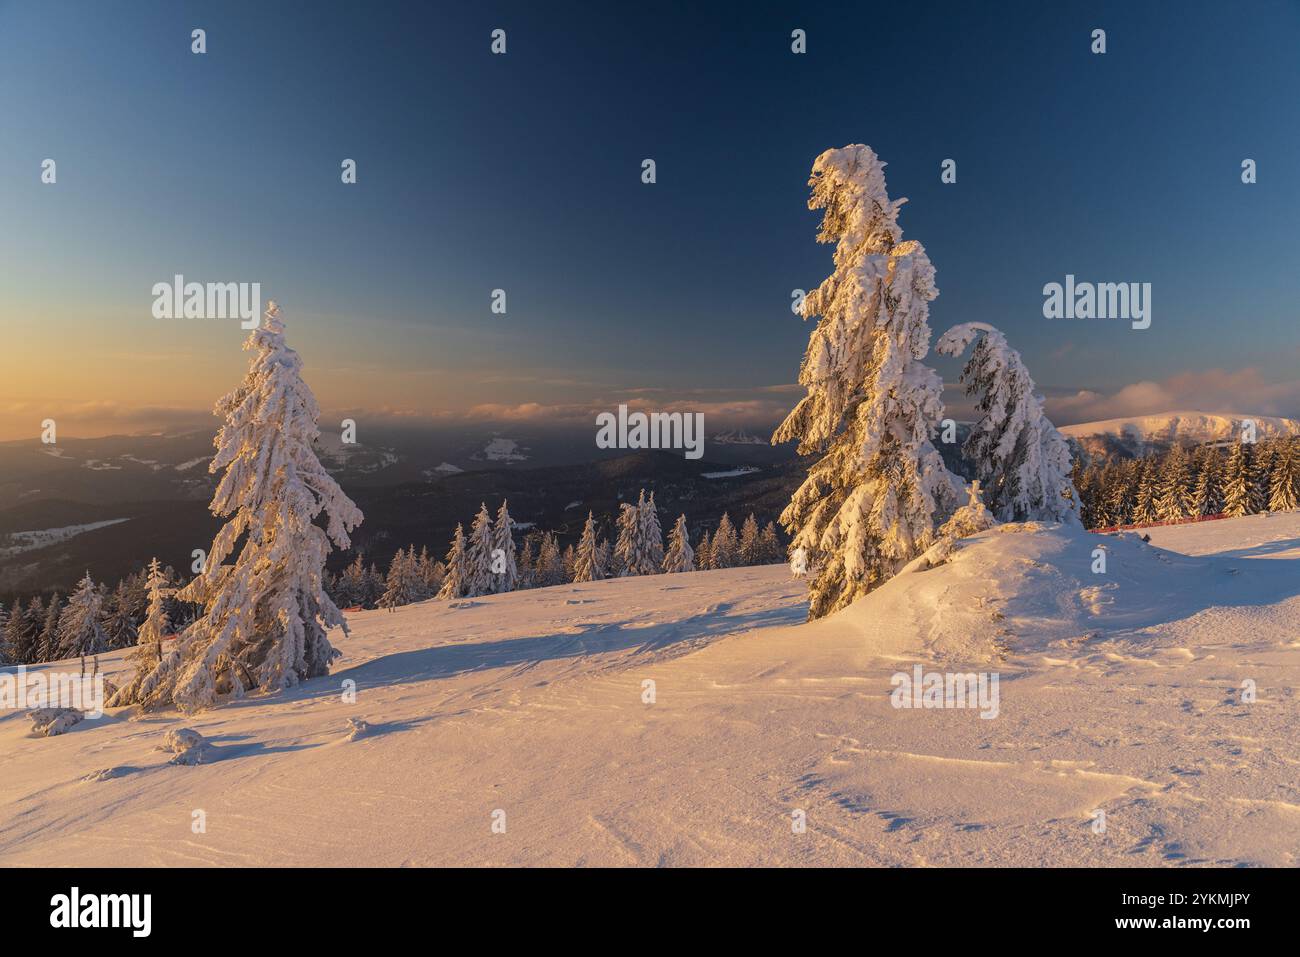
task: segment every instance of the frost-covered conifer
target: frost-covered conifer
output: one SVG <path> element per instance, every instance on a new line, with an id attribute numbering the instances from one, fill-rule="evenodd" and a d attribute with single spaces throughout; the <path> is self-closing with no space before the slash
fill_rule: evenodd
<path id="1" fill-rule="evenodd" d="M 60 656 L 60 633 L 59 626 L 63 604 L 60 596 L 56 591 L 47 605 L 42 605 L 39 596 L 33 598 L 28 609 L 28 615 L 32 618 L 37 637 L 35 661 L 46 662 L 58 660 Z"/>
<path id="2" fill-rule="evenodd" d="M 742 526 L 739 543 L 739 564 L 749 566 L 760 564 L 761 557 L 759 548 L 760 544 L 760 535 L 756 519 L 751 511 Z"/>
<path id="3" fill-rule="evenodd" d="M 84 673 L 86 657 L 93 656 L 95 660 L 94 670 L 98 672 L 98 655 L 108 650 L 108 641 L 101 625 L 102 595 L 87 572 L 72 594 L 59 619 L 58 630 L 59 640 L 58 651 L 59 657 L 80 657 Z"/>
<path id="4" fill-rule="evenodd" d="M 1191 514 L 1196 517 L 1221 514 L 1224 506 L 1221 479 L 1221 457 L 1213 447 L 1206 446 L 1201 448 L 1196 456 L 1197 472 L 1191 500 Z"/>
<path id="5" fill-rule="evenodd" d="M 180 594 L 183 600 L 201 602 L 204 614 L 185 629 L 176 649 L 166 654 L 154 673 L 159 693 L 152 703 L 168 702 L 189 713 L 212 706 L 223 693 L 237 698 L 250 686 L 272 692 L 327 673 L 338 653 L 326 636 L 331 627 L 347 629 L 345 619 L 324 590 L 324 565 L 331 547 L 349 548 L 349 532 L 361 522 L 362 514 L 323 467 L 314 450 L 319 412 L 314 396 L 301 376 L 301 357 L 285 344 L 283 319 L 277 304 L 270 302 L 261 326 L 251 332 L 243 347 L 255 353 L 244 381 L 216 404 L 215 413 L 223 418 L 209 470 L 222 475 L 209 509 L 227 520 L 210 547 L 204 571 Z M 231 566 L 224 563 L 241 540 L 242 547 Z"/>
<path id="6" fill-rule="evenodd" d="M 1130 463 L 1119 461 L 1112 461 L 1103 468 L 1102 493 L 1104 516 L 1099 523 L 1100 527 L 1122 526 L 1130 523 L 1135 502 L 1137 462 Z"/>
<path id="7" fill-rule="evenodd" d="M 422 547 L 417 563 L 417 570 L 422 586 L 423 594 L 425 598 L 436 596 L 440 588 L 445 572 L 445 566 L 440 562 L 433 561 L 429 555 L 427 545 Z"/>
<path id="8" fill-rule="evenodd" d="M 378 603 L 379 607 L 390 610 L 410 603 L 413 599 L 412 586 L 415 570 L 412 564 L 412 555 L 407 549 L 399 548 L 392 557 L 385 580 L 385 591 Z"/>
<path id="9" fill-rule="evenodd" d="M 364 608 L 378 608 L 378 602 L 386 587 L 386 578 L 375 563 L 373 562 L 365 569 L 363 598 L 361 603 Z"/>
<path id="10" fill-rule="evenodd" d="M 618 522 L 618 538 L 615 552 L 620 576 L 648 575 L 658 573 L 661 569 L 663 558 L 663 539 L 653 495 L 647 499 L 643 488 L 635 506 L 625 503 L 621 504 Z"/>
<path id="11" fill-rule="evenodd" d="M 604 570 L 601 563 L 593 514 L 589 511 L 576 554 L 573 578 L 573 582 L 587 582 L 599 580 L 604 577 Z"/>
<path id="12" fill-rule="evenodd" d="M 778 536 L 774 522 L 769 521 L 764 527 L 760 536 L 760 551 L 762 556 L 761 560 L 763 564 L 781 563 L 784 559 L 783 551 Z"/>
<path id="13" fill-rule="evenodd" d="M 437 597 L 442 600 L 453 600 L 466 596 L 466 585 L 469 573 L 465 539 L 462 525 L 458 523 L 452 538 L 450 547 L 446 557 L 446 573 Z"/>
<path id="14" fill-rule="evenodd" d="M 1267 510 L 1270 496 L 1270 478 L 1275 455 L 1274 445 L 1270 440 L 1252 446 L 1248 473 L 1251 508 L 1252 513 L 1261 513 Z"/>
<path id="15" fill-rule="evenodd" d="M 492 565 L 493 531 L 491 517 L 484 502 L 473 522 L 468 538 L 467 553 L 467 566 L 466 597 L 476 597 L 492 593 L 493 579 Z"/>
<path id="16" fill-rule="evenodd" d="M 809 208 L 825 210 L 818 241 L 835 244 L 834 272 L 802 302 L 803 317 L 821 317 L 810 337 L 798 379 L 808 392 L 772 437 L 776 444 L 797 439 L 800 454 L 821 454 L 780 518 L 797 548 L 803 548 L 817 572 L 810 582 L 810 618 L 816 619 L 843 607 L 883 582 L 931 544 L 936 526 L 954 512 L 961 483 L 948 472 L 930 439 L 943 416 L 940 376 L 922 363 L 929 350 L 928 302 L 936 297 L 933 268 L 921 244 L 903 240 L 896 218 L 903 201 L 888 198 L 882 163 L 870 148 L 859 144 L 825 152 L 813 163 Z"/>
<path id="17" fill-rule="evenodd" d="M 525 536 L 523 548 L 518 559 L 519 577 L 517 587 L 521 589 L 527 589 L 535 586 L 534 576 L 535 574 L 534 533 L 530 533 Z"/>
<path id="18" fill-rule="evenodd" d="M 44 607 L 36 595 L 25 609 L 16 598 L 5 630 L 6 642 L 15 663 L 33 663 L 39 660 L 40 632 L 44 617 Z"/>
<path id="19" fill-rule="evenodd" d="M 348 608 L 354 606 L 364 606 L 367 592 L 366 572 L 362 557 L 359 553 L 352 563 L 345 568 L 336 581 L 336 604 L 342 608 Z"/>
<path id="20" fill-rule="evenodd" d="M 711 568 L 720 569 L 735 567 L 740 562 L 739 548 L 735 530 L 728 513 L 724 513 L 715 532 L 710 545 L 710 556 Z"/>
<path id="21" fill-rule="evenodd" d="M 644 490 L 638 504 L 621 503 L 617 523 L 617 540 L 615 546 L 615 561 L 617 565 L 617 573 L 620 577 L 640 574 L 640 562 L 642 525 L 640 520 L 641 508 L 644 502 Z"/>
<path id="22" fill-rule="evenodd" d="M 975 407 L 981 414 L 963 446 L 963 452 L 973 463 L 989 508 L 998 520 L 1009 522 L 1038 521 L 1079 523 L 1078 494 L 1071 479 L 1072 463 L 1068 443 L 1045 416 L 1042 397 L 1036 394 L 1034 383 L 1018 352 L 1010 347 L 1001 331 L 987 324 L 974 322 L 953 327 L 939 339 L 936 350 L 944 355 L 959 356 L 978 338 L 960 377 L 968 395 L 978 396 Z"/>
<path id="23" fill-rule="evenodd" d="M 519 573 L 513 536 L 514 522 L 508 511 L 507 502 L 504 498 L 498 511 L 493 528 L 492 545 L 494 552 L 499 552 L 500 557 L 494 560 L 492 583 L 492 592 L 501 593 L 513 591 L 518 587 Z M 499 562 L 500 572 L 494 569 Z"/>
<path id="24" fill-rule="evenodd" d="M 1297 451 L 1295 439 L 1279 439 L 1279 447 L 1274 457 L 1270 482 L 1270 493 L 1268 508 L 1272 511 L 1285 511 L 1297 509 L 1297 485 L 1300 478 L 1300 455 Z"/>
<path id="25" fill-rule="evenodd" d="M 667 573 L 686 572 L 695 571 L 694 554 L 690 545 L 685 514 L 679 516 L 670 534 L 669 546 L 663 562 L 663 571 Z"/>
<path id="26" fill-rule="evenodd" d="M 643 492 L 638 504 L 641 546 L 641 574 L 656 574 L 661 571 L 664 558 L 663 536 L 653 492 L 646 498 Z"/>
<path id="27" fill-rule="evenodd" d="M 1255 513 L 1251 492 L 1251 475 L 1250 446 L 1239 441 L 1232 449 L 1225 466 L 1224 489 L 1224 505 L 1223 514 L 1230 517 L 1236 517 Z"/>
<path id="28" fill-rule="evenodd" d="M 535 579 L 538 587 L 547 587 L 564 583 L 566 579 L 562 555 L 556 536 L 551 532 L 546 532 L 543 536 L 537 562 Z"/>
<path id="29" fill-rule="evenodd" d="M 13 663 L 28 664 L 40 661 L 40 625 L 32 625 L 31 605 L 39 599 L 34 597 L 25 609 L 17 599 L 10 612 L 10 616 L 5 630 L 6 640 Z M 43 622 L 44 609 L 42 605 L 40 609 L 40 617 Z"/>
<path id="30" fill-rule="evenodd" d="M 700 570 L 707 570 L 713 567 L 711 559 L 711 543 L 709 534 L 707 530 L 702 530 L 699 541 L 695 550 L 696 559 L 696 567 Z"/>
<path id="31" fill-rule="evenodd" d="M 153 697 L 158 682 L 149 683 L 149 679 L 163 658 L 163 640 L 168 637 L 170 626 L 167 610 L 167 599 L 173 593 L 156 557 L 150 561 L 145 582 L 148 596 L 145 618 L 138 631 L 137 643 L 129 658 L 135 667 L 131 681 L 120 688 L 107 703 L 110 708 L 132 703 L 142 703 Z"/>
<path id="32" fill-rule="evenodd" d="M 0 638 L 6 649 L 9 663 L 21 664 L 34 662 L 37 633 L 29 625 L 29 620 L 19 600 L 15 599 L 6 619 Z"/>
<path id="33" fill-rule="evenodd" d="M 1186 450 L 1176 442 L 1170 449 L 1165 458 L 1159 479 L 1159 489 L 1155 505 L 1160 521 L 1176 521 L 1189 516 L 1191 512 L 1193 488 L 1190 465 Z"/>
<path id="34" fill-rule="evenodd" d="M 956 541 L 978 533 L 996 525 L 996 520 L 983 503 L 981 485 L 978 479 L 969 484 L 968 491 L 969 499 L 966 505 L 958 509 L 948 521 L 940 528 L 936 542 L 926 553 L 926 562 L 932 567 L 948 561 L 956 547 Z"/>
<path id="35" fill-rule="evenodd" d="M 413 545 L 406 550 L 399 549 L 395 554 L 390 564 L 385 590 L 378 602 L 378 607 L 390 610 L 428 598 L 415 554 Z"/>
<path id="36" fill-rule="evenodd" d="M 137 624 L 132 606 L 132 599 L 127 581 L 123 579 L 118 584 L 109 599 L 105 601 L 104 614 L 102 624 L 110 649 L 117 649 L 129 647 L 135 644 L 137 639 Z"/>
<path id="37" fill-rule="evenodd" d="M 1135 524 L 1148 525 L 1158 522 L 1160 518 L 1156 503 L 1159 492 L 1159 479 L 1157 462 L 1154 456 L 1148 456 L 1143 460 L 1137 482 L 1136 499 L 1132 517 Z"/>

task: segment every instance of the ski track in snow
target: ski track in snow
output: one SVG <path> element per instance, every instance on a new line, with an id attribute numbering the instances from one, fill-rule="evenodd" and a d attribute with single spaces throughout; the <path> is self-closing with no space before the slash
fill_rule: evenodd
<path id="1" fill-rule="evenodd" d="M 117 712 L 53 738 L 32 738 L 21 714 L 0 713 L 0 861 L 10 865 L 1021 865 L 1295 865 L 1300 862 L 1300 740 L 1295 689 L 1300 670 L 1300 513 L 1151 529 L 1152 542 L 1006 525 L 961 543 L 949 565 L 906 572 L 840 615 L 807 626 L 803 585 L 781 566 L 600 582 L 356 614 L 332 675 L 280 695 L 246 699 L 191 718 Z M 998 671 L 1001 714 L 990 721 L 969 710 L 901 710 L 890 707 L 890 676 L 917 663 L 935 670 Z M 207 764 L 174 767 L 157 747 L 174 727 L 193 727 L 211 743 Z M 1107 546 L 1108 574 L 1091 574 L 1092 549 Z M 347 741 L 350 717 L 370 722 L 369 734 Z M 1246 677 L 1259 685 L 1255 704 L 1239 700 Z M 192 811 L 206 813 L 207 833 L 191 833 Z M 340 698 L 344 679 L 357 682 L 355 705 Z M 491 814 L 506 811 L 507 833 L 493 834 Z M 111 676 L 125 667 L 117 652 L 104 659 Z M 1097 809 L 1106 811 L 1104 835 L 1090 830 Z M 806 813 L 805 834 L 790 827 L 796 809 Z M 644 680 L 654 681 L 655 703 L 642 703 Z"/>

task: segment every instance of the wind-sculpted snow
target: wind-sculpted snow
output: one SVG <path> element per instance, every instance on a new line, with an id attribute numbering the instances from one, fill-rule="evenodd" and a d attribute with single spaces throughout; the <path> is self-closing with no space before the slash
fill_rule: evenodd
<path id="1" fill-rule="evenodd" d="M 33 736 L 21 711 L 0 715 L 0 859 L 8 864 L 529 865 L 1297 865 L 1300 861 L 1300 746 L 1295 689 L 1300 671 L 1300 512 L 1151 530 L 1152 542 L 1053 526 L 999 526 L 957 543 L 946 563 L 925 569 L 919 561 L 845 611 L 805 625 L 805 585 L 782 566 L 625 578 L 358 613 L 333 673 L 271 696 L 254 695 L 195 717 L 117 709 L 55 737 Z M 895 678 L 922 671 L 999 676 L 997 717 L 962 708 L 895 708 Z M 178 768 L 159 747 L 180 727 L 206 741 L 204 761 Z M 111 679 L 123 678 L 122 652 L 101 659 Z M 204 811 L 205 833 L 190 829 L 196 810 Z M 1106 552 L 1105 572 L 1093 572 L 1098 547 Z"/>

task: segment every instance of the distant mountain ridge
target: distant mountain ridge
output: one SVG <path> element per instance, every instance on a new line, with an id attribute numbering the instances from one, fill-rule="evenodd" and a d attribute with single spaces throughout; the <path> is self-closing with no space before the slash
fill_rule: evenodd
<path id="1" fill-rule="evenodd" d="M 1078 451 L 1089 458 L 1105 458 L 1114 456 L 1129 458 L 1167 451 L 1175 442 L 1187 445 L 1197 445 L 1213 442 L 1233 441 L 1241 434 L 1244 421 L 1254 421 L 1257 439 L 1300 435 L 1300 421 L 1282 417 L 1230 412 L 1173 411 L 1163 413 L 1110 419 L 1059 427 L 1059 431 L 1072 441 Z"/>

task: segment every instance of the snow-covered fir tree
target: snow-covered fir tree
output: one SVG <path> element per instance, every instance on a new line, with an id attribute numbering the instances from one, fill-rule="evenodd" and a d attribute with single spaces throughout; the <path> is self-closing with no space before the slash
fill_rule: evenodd
<path id="1" fill-rule="evenodd" d="M 118 649 L 132 646 L 136 643 L 137 633 L 137 625 L 127 581 L 123 578 L 104 602 L 102 625 L 110 649 Z"/>
<path id="2" fill-rule="evenodd" d="M 935 350 L 944 355 L 959 356 L 975 341 L 971 355 L 959 377 L 968 395 L 977 396 L 975 409 L 981 414 L 963 446 L 963 452 L 973 463 L 989 509 L 998 520 L 1008 522 L 1038 521 L 1079 523 L 1078 494 L 1071 479 L 1072 463 L 1069 445 L 1044 414 L 1043 401 L 1018 352 L 1010 347 L 1001 331 L 986 323 L 970 322 L 952 328 L 939 339 Z"/>
<path id="3" fill-rule="evenodd" d="M 1176 521 L 1189 516 L 1191 512 L 1193 487 L 1192 483 L 1190 463 L 1186 450 L 1179 444 L 1175 443 L 1165 457 L 1159 479 L 1160 483 L 1155 505 L 1160 521 Z"/>
<path id="4" fill-rule="evenodd" d="M 44 609 L 40 602 L 39 596 L 34 596 L 26 609 L 16 599 L 5 628 L 5 639 L 14 663 L 25 664 L 39 662 L 40 628 L 44 618 Z"/>
<path id="5" fill-rule="evenodd" d="M 406 550 L 398 549 L 390 564 L 384 593 L 378 601 L 378 607 L 390 610 L 422 600 L 426 597 L 423 580 L 420 574 L 413 546 Z"/>
<path id="6" fill-rule="evenodd" d="M 500 558 L 494 559 L 494 563 L 499 563 L 500 571 L 493 570 L 492 588 L 495 593 L 503 593 L 515 590 L 518 586 L 519 575 L 515 545 L 513 537 L 514 522 L 508 511 L 507 501 L 503 499 L 493 526 L 492 548 L 499 553 Z"/>
<path id="7" fill-rule="evenodd" d="M 1263 442 L 1251 445 L 1249 474 L 1250 486 L 1250 499 L 1252 513 L 1262 513 L 1268 509 L 1270 490 L 1270 480 L 1274 458 L 1274 449 L 1272 443 Z"/>
<path id="8" fill-rule="evenodd" d="M 811 334 L 798 379 L 808 392 L 773 435 L 775 444 L 797 439 L 799 453 L 820 455 L 780 518 L 796 548 L 803 548 L 816 572 L 810 580 L 810 620 L 846 606 L 886 580 L 932 544 L 936 527 L 956 510 L 961 483 L 949 473 L 930 440 L 943 416 L 940 377 L 922 362 L 929 350 L 928 303 L 937 296 L 933 268 L 921 244 L 904 240 L 896 218 L 903 201 L 888 198 L 882 163 L 869 147 L 859 144 L 826 151 L 813 163 L 809 208 L 825 210 L 818 241 L 835 244 L 834 272 L 802 301 L 803 318 L 821 317 Z"/>
<path id="9" fill-rule="evenodd" d="M 926 561 L 932 567 L 948 561 L 956 547 L 957 541 L 983 531 L 998 524 L 983 502 L 980 480 L 973 480 L 968 487 L 968 503 L 956 511 L 940 529 L 935 543 L 926 553 Z"/>
<path id="10" fill-rule="evenodd" d="M 427 544 L 421 548 L 416 565 L 423 592 L 425 597 L 431 597 L 436 595 L 440 588 L 445 569 L 440 562 L 435 562 L 429 554 Z"/>
<path id="11" fill-rule="evenodd" d="M 1224 468 L 1224 505 L 1223 514 L 1230 517 L 1237 517 L 1255 513 L 1251 490 L 1251 448 L 1248 444 L 1238 441 L 1233 447 Z"/>
<path id="12" fill-rule="evenodd" d="M 171 626 L 166 610 L 166 599 L 172 592 L 155 556 L 151 559 L 147 572 L 146 582 L 147 594 L 147 607 L 145 619 L 139 630 L 138 643 L 142 645 L 153 645 L 158 649 L 153 656 L 161 661 L 161 644 L 167 638 Z"/>
<path id="13" fill-rule="evenodd" d="M 1156 504 L 1160 488 L 1157 462 L 1154 456 L 1149 456 L 1143 460 L 1137 483 L 1135 506 L 1132 515 L 1134 523 L 1141 525 L 1149 525 L 1160 521 L 1159 511 Z"/>
<path id="14" fill-rule="evenodd" d="M 31 652 L 29 632 L 27 628 L 27 619 L 19 602 L 16 598 L 11 609 L 6 613 L 4 625 L 0 631 L 0 641 L 5 647 L 9 663 L 18 664 L 28 663 Z"/>
<path id="15" fill-rule="evenodd" d="M 9 620 L 9 615 L 4 607 L 3 603 L 0 603 L 0 664 L 9 664 L 18 663 L 14 657 L 9 644 L 7 632 L 7 627 Z"/>
<path id="16" fill-rule="evenodd" d="M 661 572 L 664 555 L 663 535 L 653 491 L 647 498 L 643 491 L 638 503 L 638 517 L 642 554 L 641 574 L 655 574 Z"/>
<path id="17" fill-rule="evenodd" d="M 1289 511 L 1297 508 L 1297 486 L 1300 481 L 1300 453 L 1297 449 L 1295 440 L 1283 439 L 1274 456 L 1269 488 L 1270 492 L 1268 507 L 1270 511 Z"/>
<path id="18" fill-rule="evenodd" d="M 702 530 L 695 551 L 695 558 L 697 570 L 707 570 L 713 568 L 711 557 L 711 542 L 709 534 L 707 530 Z"/>
<path id="19" fill-rule="evenodd" d="M 27 619 L 31 623 L 32 635 L 32 662 L 52 662 L 59 661 L 59 612 L 62 606 L 59 593 L 55 592 L 47 604 L 37 595 L 27 603 Z"/>
<path id="20" fill-rule="evenodd" d="M 534 587 L 535 562 L 534 543 L 534 533 L 525 534 L 523 548 L 519 555 L 517 563 L 518 569 L 518 588 L 525 589 Z"/>
<path id="21" fill-rule="evenodd" d="M 476 597 L 492 593 L 494 576 L 492 570 L 493 528 L 490 514 L 483 502 L 472 524 L 467 543 L 467 564 L 466 597 Z"/>
<path id="22" fill-rule="evenodd" d="M 336 592 L 334 596 L 337 605 L 343 609 L 365 605 L 368 591 L 367 574 L 362 557 L 359 553 L 351 564 L 345 568 L 336 579 Z"/>
<path id="23" fill-rule="evenodd" d="M 776 527 L 774 522 L 769 521 L 764 527 L 760 536 L 760 548 L 763 564 L 779 563 L 784 560 L 783 550 L 780 543 Z"/>
<path id="24" fill-rule="evenodd" d="M 755 516 L 751 511 L 742 526 L 739 543 L 739 550 L 740 564 L 750 566 L 759 564 L 761 560 L 760 545 L 760 534 Z"/>
<path id="25" fill-rule="evenodd" d="M 455 600 L 465 596 L 469 572 L 467 552 L 463 526 L 458 523 L 452 537 L 450 547 L 446 557 L 446 573 L 437 597 L 442 600 Z"/>
<path id="26" fill-rule="evenodd" d="M 542 538 L 537 561 L 535 575 L 536 587 L 547 587 L 564 583 L 566 578 L 561 550 L 556 536 L 551 532 L 545 532 Z"/>
<path id="27" fill-rule="evenodd" d="M 694 561 L 694 554 L 690 544 L 685 514 L 679 516 L 670 534 L 669 545 L 663 561 L 663 571 L 667 573 L 689 572 L 695 570 Z"/>
<path id="28" fill-rule="evenodd" d="M 45 621 L 44 626 L 40 631 L 40 649 L 42 653 L 39 661 L 48 662 L 56 662 L 61 658 L 62 634 L 60 627 L 64 618 L 64 610 L 66 606 L 56 591 L 45 607 Z"/>
<path id="29" fill-rule="evenodd" d="M 167 600 L 173 592 L 156 558 L 151 559 L 146 575 L 147 603 L 145 618 L 138 630 L 137 643 L 129 658 L 134 666 L 134 673 L 130 682 L 118 689 L 106 706 L 114 707 L 146 700 L 153 695 L 157 682 L 149 683 L 163 657 L 163 641 L 168 637 L 170 625 L 167 609 Z"/>
<path id="30" fill-rule="evenodd" d="M 619 515 L 616 523 L 617 533 L 614 556 L 618 576 L 638 575 L 643 565 L 641 534 L 642 536 L 641 509 L 644 502 L 644 490 L 638 504 L 620 503 Z"/>
<path id="31" fill-rule="evenodd" d="M 1138 463 L 1111 462 L 1103 469 L 1104 504 L 1105 517 L 1101 522 L 1102 527 L 1122 526 L 1130 523 L 1136 503 L 1136 494 L 1138 470 Z"/>
<path id="32" fill-rule="evenodd" d="M 1197 474 L 1193 490 L 1191 504 L 1191 512 L 1193 516 L 1208 516 L 1222 513 L 1224 506 L 1221 479 L 1221 462 L 1219 454 L 1214 448 L 1206 446 L 1201 449 L 1196 456 Z"/>
<path id="33" fill-rule="evenodd" d="M 94 671 L 98 673 L 98 655 L 108 651 L 108 641 L 101 624 L 102 594 L 87 572 L 70 597 L 59 618 L 58 630 L 58 657 L 80 657 L 84 673 L 86 657 L 94 657 Z"/>
<path id="34" fill-rule="evenodd" d="M 740 561 L 739 546 L 734 526 L 730 519 L 729 514 L 724 513 L 712 538 L 709 550 L 711 568 L 716 569 L 732 568 L 738 565 Z"/>
<path id="35" fill-rule="evenodd" d="M 155 671 L 155 693 L 146 706 L 171 704 L 188 713 L 210 707 L 223 695 L 238 697 L 251 687 L 272 692 L 327 673 L 338 653 L 326 636 L 331 627 L 347 628 L 344 617 L 324 589 L 324 565 L 331 547 L 350 548 L 350 533 L 362 520 L 362 514 L 320 463 L 313 446 L 319 435 L 317 402 L 301 375 L 301 358 L 285 342 L 283 317 L 276 303 L 270 302 L 261 325 L 251 332 L 243 347 L 254 353 L 246 379 L 214 407 L 225 422 L 215 438 L 216 453 L 208 469 L 214 474 L 223 473 L 211 503 L 212 514 L 228 519 L 209 547 L 205 568 L 180 596 L 201 603 L 204 613 L 184 631 L 175 650 L 168 652 Z M 240 541 L 243 545 L 231 566 L 225 562 Z"/>
<path id="36" fill-rule="evenodd" d="M 590 510 L 577 548 L 572 582 L 590 582 L 604 578 L 604 569 L 601 563 L 593 514 Z"/>

